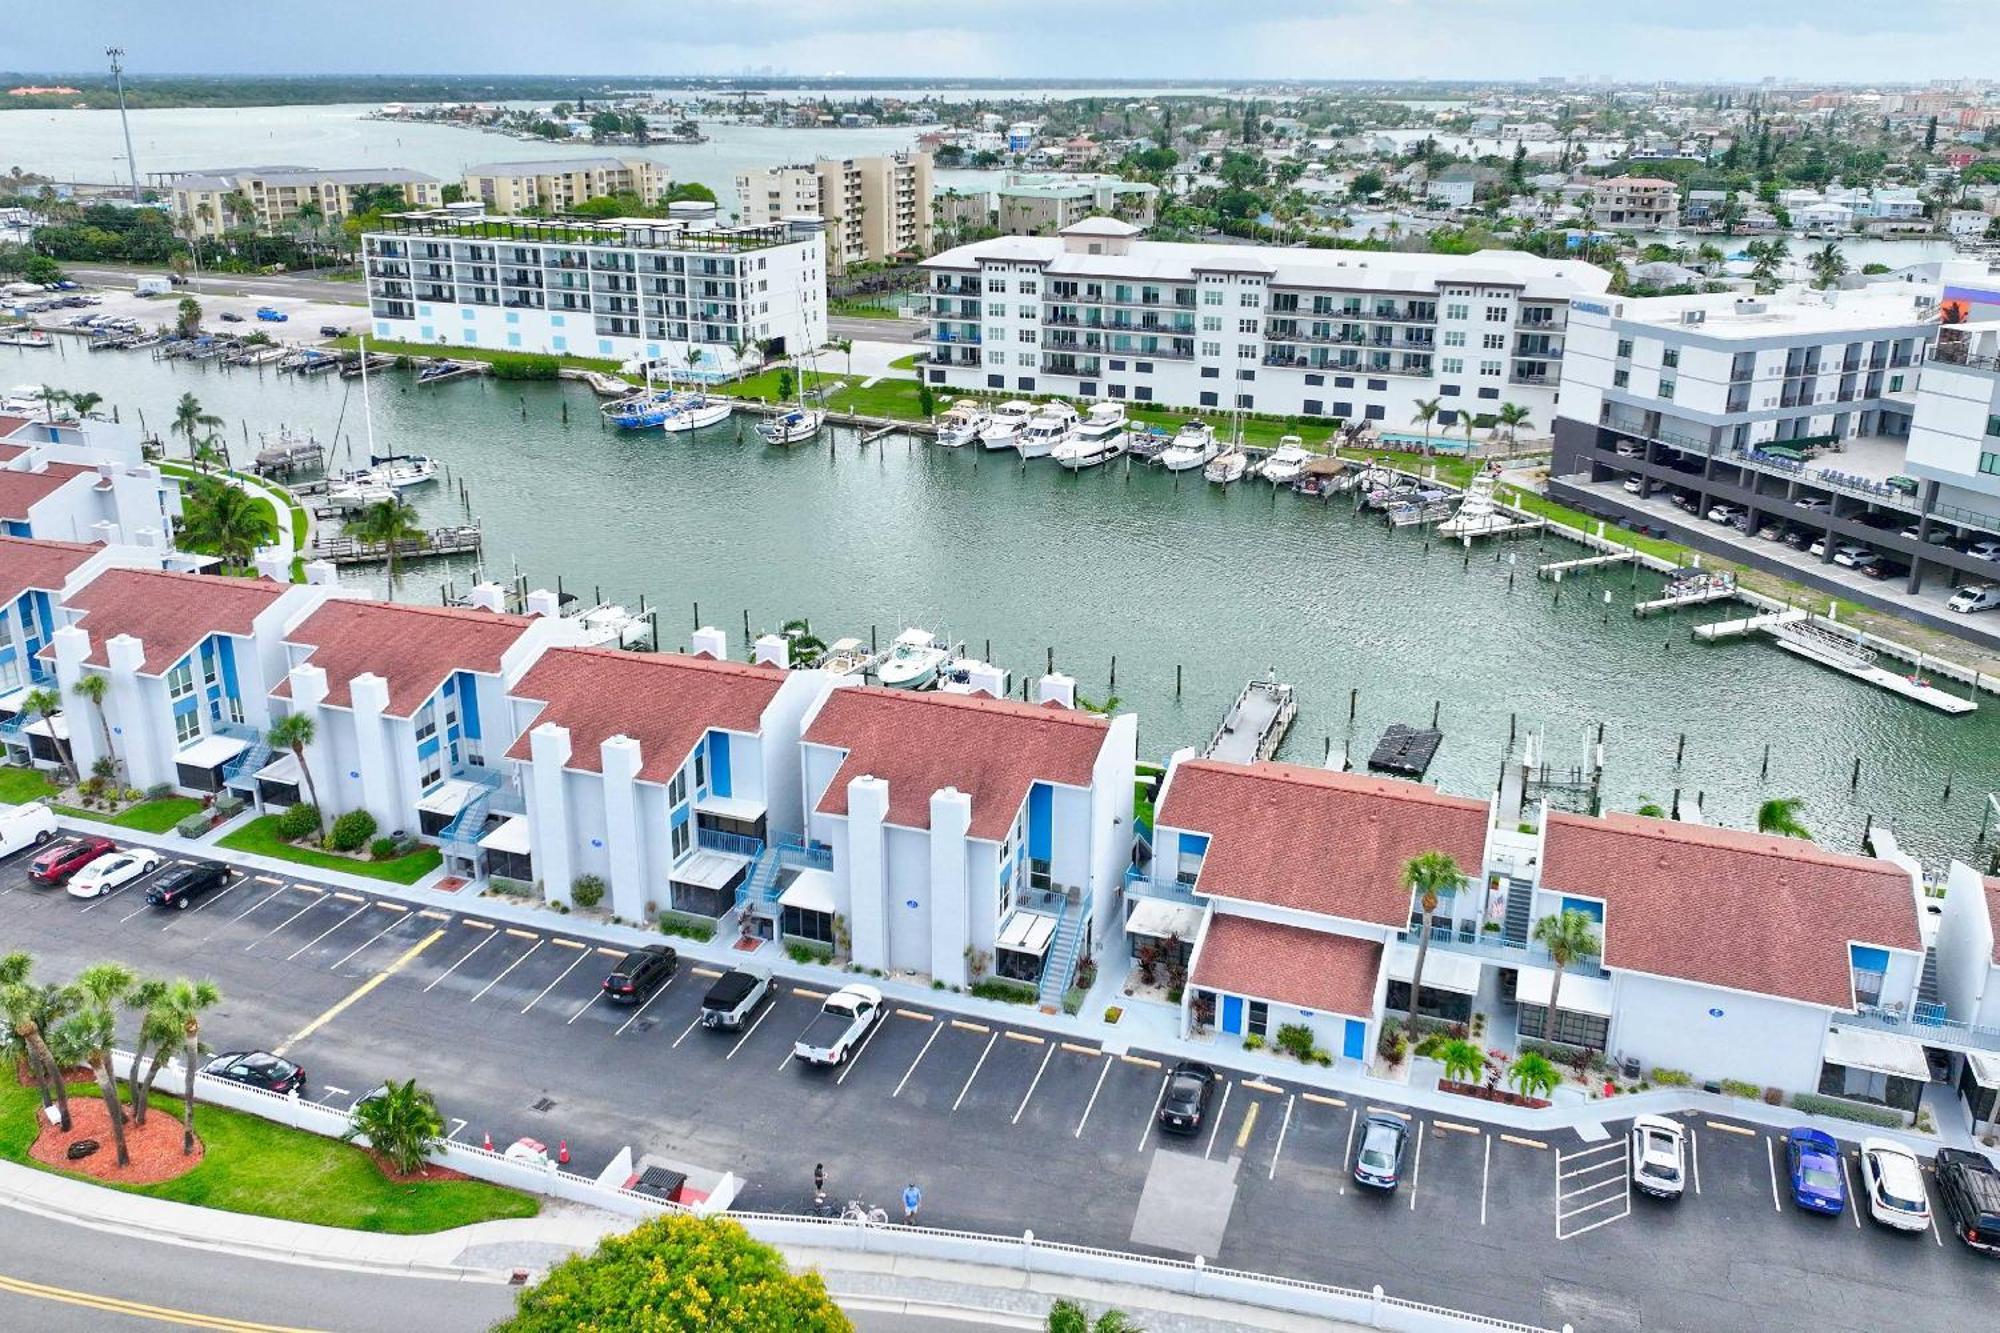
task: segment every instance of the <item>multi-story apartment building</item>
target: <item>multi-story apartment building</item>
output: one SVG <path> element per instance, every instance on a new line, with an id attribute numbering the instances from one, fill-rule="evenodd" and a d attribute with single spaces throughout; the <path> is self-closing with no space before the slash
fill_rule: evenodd
<path id="1" fill-rule="evenodd" d="M 390 187 L 399 193 L 403 204 L 416 209 L 436 208 L 442 205 L 442 182 L 427 174 L 399 167 L 326 170 L 295 166 L 218 168 L 155 177 L 155 184 L 171 201 L 173 216 L 190 222 L 196 235 L 212 238 L 237 225 L 253 225 L 270 232 L 297 218 L 302 204 L 315 203 L 324 222 L 330 226 L 353 214 L 356 187 Z"/>
<path id="2" fill-rule="evenodd" d="M 920 367 L 928 382 L 964 390 L 1052 393 L 1227 413 L 1231 410 L 1374 422 L 1392 430 L 1409 422 L 1412 399 L 1442 398 L 1442 422 L 1493 417 L 1504 401 L 1525 406 L 1536 426 L 1552 420 L 1570 302 L 1604 292 L 1609 275 L 1592 265 L 1501 250 L 1467 257 L 1144 242 L 1131 224 L 1099 216 L 1068 227 L 1058 236 L 1005 238 L 959 246 L 925 262 L 931 273 L 930 348 Z"/>
<path id="3" fill-rule="evenodd" d="M 646 205 L 657 205 L 665 198 L 671 181 L 667 166 L 647 158 L 603 156 L 486 163 L 465 168 L 462 182 L 466 199 L 482 202 L 490 214 L 513 215 L 535 212 L 550 214 L 561 212 L 588 199 L 616 194 L 637 196 Z"/>
<path id="4" fill-rule="evenodd" d="M 1926 485 L 1924 499 L 1935 523 L 1961 517 L 1987 532 L 2000 531 L 2000 320 L 1991 319 L 1944 327 L 1922 370 L 1905 463 L 1906 472 Z"/>
<path id="5" fill-rule="evenodd" d="M 1103 174 L 1022 173 L 1009 172 L 994 193 L 994 225 L 1005 235 L 1053 236 L 1073 224 L 1095 215 L 1109 216 L 1145 229 L 1156 219 L 1159 187 Z"/>
<path id="6" fill-rule="evenodd" d="M 374 335 L 383 339 L 685 364 L 697 350 L 696 374 L 732 374 L 739 345 L 750 344 L 772 356 L 817 347 L 826 340 L 824 239 L 811 219 L 778 226 L 714 227 L 712 204 L 677 205 L 670 219 L 615 219 L 599 222 L 461 217 L 438 211 L 390 216 L 386 230 L 364 236 L 363 249 Z"/>
<path id="7" fill-rule="evenodd" d="M 0 414 L 0 531 L 12 536 L 142 546 L 164 550 L 169 544 L 183 504 L 178 485 L 144 459 L 137 431 L 102 421 L 38 420 Z"/>
<path id="8" fill-rule="evenodd" d="M 1660 178 L 1621 176 L 1595 182 L 1592 186 L 1592 220 L 1595 226 L 1612 230 L 1654 230 L 1678 226 L 1680 218 L 1680 194 L 1674 182 Z"/>
<path id="9" fill-rule="evenodd" d="M 738 174 L 735 182 L 743 224 L 771 226 L 802 214 L 817 214 L 826 224 L 829 270 L 838 274 L 857 263 L 879 263 L 898 255 L 927 255 L 933 243 L 932 194 L 932 159 L 928 153 L 917 152 L 842 159 L 825 159 Z"/>

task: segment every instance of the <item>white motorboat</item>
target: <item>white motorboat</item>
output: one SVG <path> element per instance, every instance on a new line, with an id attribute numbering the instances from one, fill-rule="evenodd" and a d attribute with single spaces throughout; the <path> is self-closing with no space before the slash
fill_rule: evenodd
<path id="1" fill-rule="evenodd" d="M 701 394 L 694 394 L 680 398 L 670 407 L 667 415 L 661 423 L 661 429 L 667 433 L 685 433 L 715 425 L 727 419 L 733 412 L 734 402 L 726 398 L 714 398 Z"/>
<path id="2" fill-rule="evenodd" d="M 990 415 L 978 404 L 968 400 L 954 404 L 938 421 L 936 441 L 941 447 L 958 448 L 975 442 L 991 420 Z"/>
<path id="3" fill-rule="evenodd" d="M 1013 447 L 1017 436 L 1035 416 L 1034 405 L 1020 401 L 1009 401 L 996 408 L 979 436 L 985 449 L 998 450 Z"/>
<path id="4" fill-rule="evenodd" d="M 374 483 L 398 491 L 437 480 L 440 469 L 439 461 L 425 455 L 398 454 L 371 458 L 371 467 L 347 479 L 365 484 Z"/>
<path id="5" fill-rule="evenodd" d="M 386 484 L 352 479 L 331 484 L 325 496 L 330 507 L 344 511 L 364 510 L 372 505 L 396 499 L 396 492 Z"/>
<path id="6" fill-rule="evenodd" d="M 574 618 L 574 622 L 582 631 L 582 646 L 623 648 L 647 643 L 650 633 L 649 618 L 635 614 L 622 605 L 604 604 L 583 612 Z"/>
<path id="7" fill-rule="evenodd" d="M 1220 451 L 1213 428 L 1200 421 L 1189 421 L 1180 428 L 1171 441 L 1158 455 L 1158 462 L 1169 471 L 1183 471 L 1203 467 Z"/>
<path id="8" fill-rule="evenodd" d="M 1053 450 L 1051 456 L 1064 468 L 1074 470 L 1098 465 L 1122 454 L 1127 450 L 1128 432 L 1124 405 L 1115 401 L 1093 404 L 1067 442 Z"/>
<path id="9" fill-rule="evenodd" d="M 53 345 L 53 337 L 48 333 L 23 324 L 0 328 L 0 346 L 47 348 Z"/>
<path id="10" fill-rule="evenodd" d="M 1079 418 L 1074 408 L 1064 402 L 1053 402 L 1046 405 L 1016 437 L 1015 447 L 1023 459 L 1046 457 L 1069 440 L 1076 430 Z"/>
<path id="11" fill-rule="evenodd" d="M 1304 446 L 1301 437 L 1293 434 L 1282 437 L 1277 447 L 1260 465 L 1256 474 L 1276 485 L 1286 485 L 1298 478 L 1313 456 Z"/>
<path id="12" fill-rule="evenodd" d="M 1205 479 L 1211 483 L 1228 484 L 1240 480 L 1248 470 L 1248 456 L 1240 447 L 1232 445 L 1208 461 L 1204 468 Z"/>
<path id="13" fill-rule="evenodd" d="M 811 441 L 820 433 L 825 421 L 825 411 L 817 409 L 794 409 L 760 424 L 755 428 L 768 444 L 780 446 L 790 446 Z"/>
<path id="14" fill-rule="evenodd" d="M 1472 480 L 1452 517 L 1439 524 L 1437 530 L 1441 537 L 1469 538 L 1493 534 L 1510 528 L 1516 520 L 1495 504 L 1495 478 L 1491 472 L 1483 472 Z"/>
<path id="15" fill-rule="evenodd" d="M 926 630 L 911 627 L 896 638 L 891 650 L 874 666 L 879 684 L 888 688 L 916 690 L 927 688 L 935 682 L 940 669 L 949 657 L 949 652 Z"/>
<path id="16" fill-rule="evenodd" d="M 844 637 L 834 641 L 814 664 L 814 668 L 835 675 L 861 675 L 874 665 L 875 657 L 858 638 Z"/>
<path id="17" fill-rule="evenodd" d="M 953 658 L 939 670 L 937 689 L 941 693 L 967 695 L 982 694 L 995 698 L 1009 698 L 1009 673 L 1005 670 L 977 659 Z"/>
<path id="18" fill-rule="evenodd" d="M 581 373 L 584 379 L 594 393 L 601 397 L 617 399 L 627 397 L 634 391 L 630 382 L 618 376 L 588 370 Z"/>

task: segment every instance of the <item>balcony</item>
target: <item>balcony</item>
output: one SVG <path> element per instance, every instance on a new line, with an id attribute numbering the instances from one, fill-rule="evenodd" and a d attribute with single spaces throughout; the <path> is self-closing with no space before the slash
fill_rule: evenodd
<path id="1" fill-rule="evenodd" d="M 1969 345 L 1961 340 L 1956 342 L 1941 343 L 1932 351 L 1931 360 L 1940 363 L 1988 371 L 2000 371 L 2000 355 L 1980 355 L 1971 351 Z M 1892 363 L 1900 366 L 1908 363 L 1905 357 Z"/>
<path id="2" fill-rule="evenodd" d="M 979 332 L 955 332 L 945 329 L 936 329 L 921 335 L 918 340 L 940 344 L 967 345 L 980 345 L 984 339 Z"/>
<path id="3" fill-rule="evenodd" d="M 1760 449 L 1738 447 L 1731 450 L 1731 456 L 1742 465 L 1763 473 L 1795 480 L 1912 514 L 1921 513 L 1921 507 L 1917 499 L 1877 481 L 1828 470 L 1811 468 L 1804 464 L 1765 453 Z M 1767 443 L 1781 446 L 1793 443 L 1786 441 L 1771 441 Z"/>
<path id="4" fill-rule="evenodd" d="M 1545 949 L 1533 943 L 1516 943 L 1503 939 L 1499 932 L 1485 932 L 1460 928 L 1455 930 L 1448 921 L 1440 921 L 1433 925 L 1430 942 L 1431 950 L 1470 955 L 1506 968 L 1535 967 L 1553 969 L 1554 963 Z M 1609 974 L 1592 960 L 1573 961 L 1564 968 L 1565 975 L 1603 979 Z M 1397 933 L 1398 942 L 1415 947 L 1420 931 L 1410 929 Z"/>
<path id="5" fill-rule="evenodd" d="M 1713 439 L 1679 433 L 1628 418 L 1622 418 L 1608 412 L 1599 422 L 1603 428 L 1638 438 L 1667 444 L 1678 448 L 1711 453 L 1715 447 Z"/>
<path id="6" fill-rule="evenodd" d="M 1832 1020 L 1836 1025 L 1902 1036 L 1925 1045 L 2000 1051 L 2000 1029 L 1947 1018 L 1941 1005 L 1918 1002 L 1911 1014 L 1904 1014 L 1900 1006 L 1860 1006 L 1855 1013 L 1836 1015 Z"/>

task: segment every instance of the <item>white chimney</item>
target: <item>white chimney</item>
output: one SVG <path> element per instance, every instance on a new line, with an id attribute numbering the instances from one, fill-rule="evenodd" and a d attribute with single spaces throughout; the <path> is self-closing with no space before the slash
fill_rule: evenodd
<path id="1" fill-rule="evenodd" d="M 1003 699 L 1009 696 L 1009 671 L 986 662 L 976 662 L 968 665 L 969 682 L 973 692 Z"/>
<path id="2" fill-rule="evenodd" d="M 525 602 L 527 613 L 532 616 L 556 617 L 560 615 L 560 600 L 557 593 L 546 589 L 537 589 L 528 593 Z"/>
<path id="3" fill-rule="evenodd" d="M 728 654 L 726 633 L 720 629 L 705 626 L 695 631 L 691 638 L 691 651 L 694 655 L 706 656 L 719 661 L 727 659 Z"/>
<path id="4" fill-rule="evenodd" d="M 259 577 L 273 582 L 286 583 L 290 581 L 290 562 L 288 549 L 280 546 L 259 547 L 254 556 L 254 564 Z"/>
<path id="5" fill-rule="evenodd" d="M 765 634 L 755 640 L 753 661 L 759 664 L 768 664 L 788 669 L 790 660 L 790 643 L 784 636 L 776 634 Z"/>
<path id="6" fill-rule="evenodd" d="M 488 581 L 476 585 L 468 592 L 468 601 L 471 606 L 495 612 L 502 612 L 504 608 L 505 591 L 500 584 Z"/>
<path id="7" fill-rule="evenodd" d="M 322 559 L 309 562 L 303 566 L 307 584 L 314 586 L 334 586 L 338 581 L 337 567 L 330 561 Z"/>
<path id="8" fill-rule="evenodd" d="M 1067 708 L 1075 708 L 1075 680 L 1061 673 L 1050 673 L 1040 678 L 1037 694 L 1037 703 L 1055 702 Z"/>

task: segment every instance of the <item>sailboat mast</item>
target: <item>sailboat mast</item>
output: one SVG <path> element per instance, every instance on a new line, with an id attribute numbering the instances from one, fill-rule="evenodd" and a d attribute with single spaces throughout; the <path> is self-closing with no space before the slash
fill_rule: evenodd
<path id="1" fill-rule="evenodd" d="M 368 361 L 369 355 L 366 345 L 365 333 L 358 335 L 358 343 L 361 373 L 360 378 L 364 415 L 364 428 L 370 467 L 375 465 L 376 453 L 372 425 L 372 410 L 369 397 L 368 370 Z"/>

